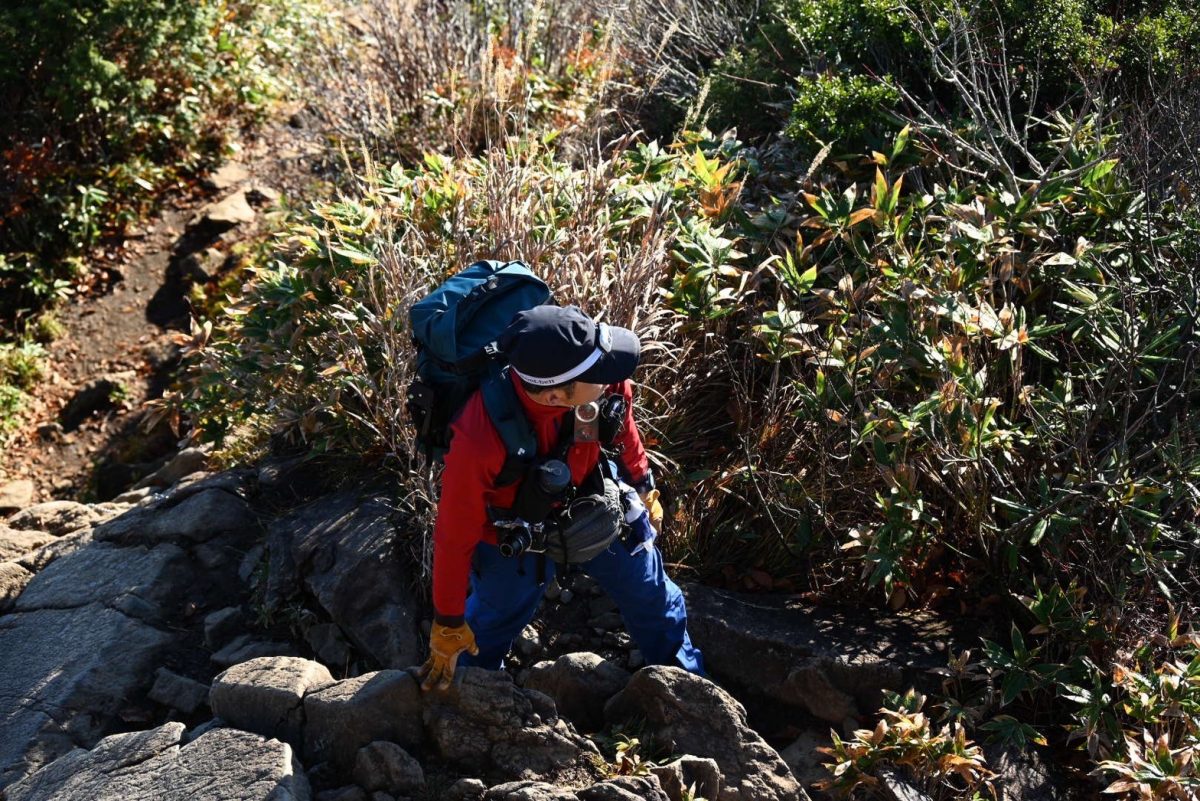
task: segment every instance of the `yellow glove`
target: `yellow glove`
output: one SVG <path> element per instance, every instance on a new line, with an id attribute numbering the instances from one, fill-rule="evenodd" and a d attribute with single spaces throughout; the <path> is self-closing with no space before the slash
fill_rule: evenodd
<path id="1" fill-rule="evenodd" d="M 477 656 L 478 651 L 473 632 L 465 622 L 458 626 L 447 626 L 434 622 L 430 636 L 430 657 L 421 667 L 418 676 L 422 679 L 421 690 L 427 691 L 437 685 L 438 690 L 445 690 L 450 686 L 460 654 L 465 651 Z"/>
<path id="2" fill-rule="evenodd" d="M 656 488 L 650 490 L 643 494 L 639 493 L 641 499 L 648 512 L 651 523 L 657 533 L 662 533 L 663 509 L 661 502 L 659 500 L 660 491 Z"/>

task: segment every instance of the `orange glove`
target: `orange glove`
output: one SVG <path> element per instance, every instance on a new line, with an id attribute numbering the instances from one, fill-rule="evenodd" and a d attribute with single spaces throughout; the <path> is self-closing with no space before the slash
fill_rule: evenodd
<path id="1" fill-rule="evenodd" d="M 478 651 L 473 632 L 465 622 L 458 626 L 447 626 L 434 622 L 430 636 L 430 657 L 421 667 L 418 676 L 422 679 L 421 690 L 427 691 L 437 685 L 438 690 L 445 690 L 450 686 L 460 654 L 465 651 L 477 656 Z"/>
<path id="2" fill-rule="evenodd" d="M 660 491 L 656 488 L 648 491 L 644 494 L 639 494 L 644 506 L 646 507 L 651 523 L 657 533 L 662 533 L 662 525 L 664 512 L 661 502 L 659 501 Z"/>

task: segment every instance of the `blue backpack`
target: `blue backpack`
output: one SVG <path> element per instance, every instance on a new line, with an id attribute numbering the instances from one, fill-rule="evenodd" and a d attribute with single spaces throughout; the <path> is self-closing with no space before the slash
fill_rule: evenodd
<path id="1" fill-rule="evenodd" d="M 407 411 L 416 430 L 416 439 L 429 461 L 440 461 L 450 446 L 451 422 L 476 390 L 482 388 L 487 412 L 505 444 L 508 458 L 497 483 L 502 486 L 520 481 L 537 452 L 537 438 L 524 414 L 508 377 L 506 363 L 495 342 L 517 313 L 550 301 L 550 288 L 521 262 L 477 261 L 449 279 L 411 307 L 410 318 L 417 358 L 416 375 L 407 392 Z"/>

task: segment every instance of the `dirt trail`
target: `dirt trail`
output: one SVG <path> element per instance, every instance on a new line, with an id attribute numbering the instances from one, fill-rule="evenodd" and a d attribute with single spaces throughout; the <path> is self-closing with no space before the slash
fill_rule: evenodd
<path id="1" fill-rule="evenodd" d="M 232 247 L 263 229 L 264 217 L 278 207 L 280 195 L 294 209 L 317 192 L 321 176 L 330 170 L 327 147 L 306 112 L 295 107 L 255 133 L 244 134 L 226 164 L 197 184 L 181 189 L 116 250 L 95 254 L 90 265 L 98 278 L 94 292 L 65 304 L 57 314 L 66 332 L 50 345 L 46 374 L 29 399 L 22 424 L 0 456 L 0 488 L 12 481 L 32 480 L 35 502 L 53 499 L 106 499 L 129 486 L 174 452 L 178 443 L 164 424 L 149 435 L 138 432 L 145 401 L 163 395 L 178 364 L 178 348 L 172 337 L 189 328 L 186 294 L 191 282 L 221 277 L 233 266 Z M 207 223 L 189 229 L 189 223 L 213 204 L 241 193 L 248 204 L 235 204 L 243 220 L 225 232 Z"/>

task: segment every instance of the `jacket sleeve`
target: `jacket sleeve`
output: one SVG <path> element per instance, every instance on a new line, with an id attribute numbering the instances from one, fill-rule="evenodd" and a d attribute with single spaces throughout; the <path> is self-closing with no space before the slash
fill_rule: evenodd
<path id="1" fill-rule="evenodd" d="M 464 614 L 472 556 L 488 525 L 487 498 L 503 465 L 505 454 L 504 444 L 487 418 L 480 399 L 477 395 L 452 426 L 451 446 L 444 459 L 442 486 L 433 538 L 433 602 L 440 623 L 457 626 Z"/>
<path id="2" fill-rule="evenodd" d="M 630 484 L 641 492 L 653 487 L 654 483 L 643 442 L 634 420 L 632 382 L 627 380 L 611 386 L 612 391 L 620 393 L 624 398 L 626 407 L 624 424 L 621 432 L 615 443 L 621 446 L 620 459 Z"/>

